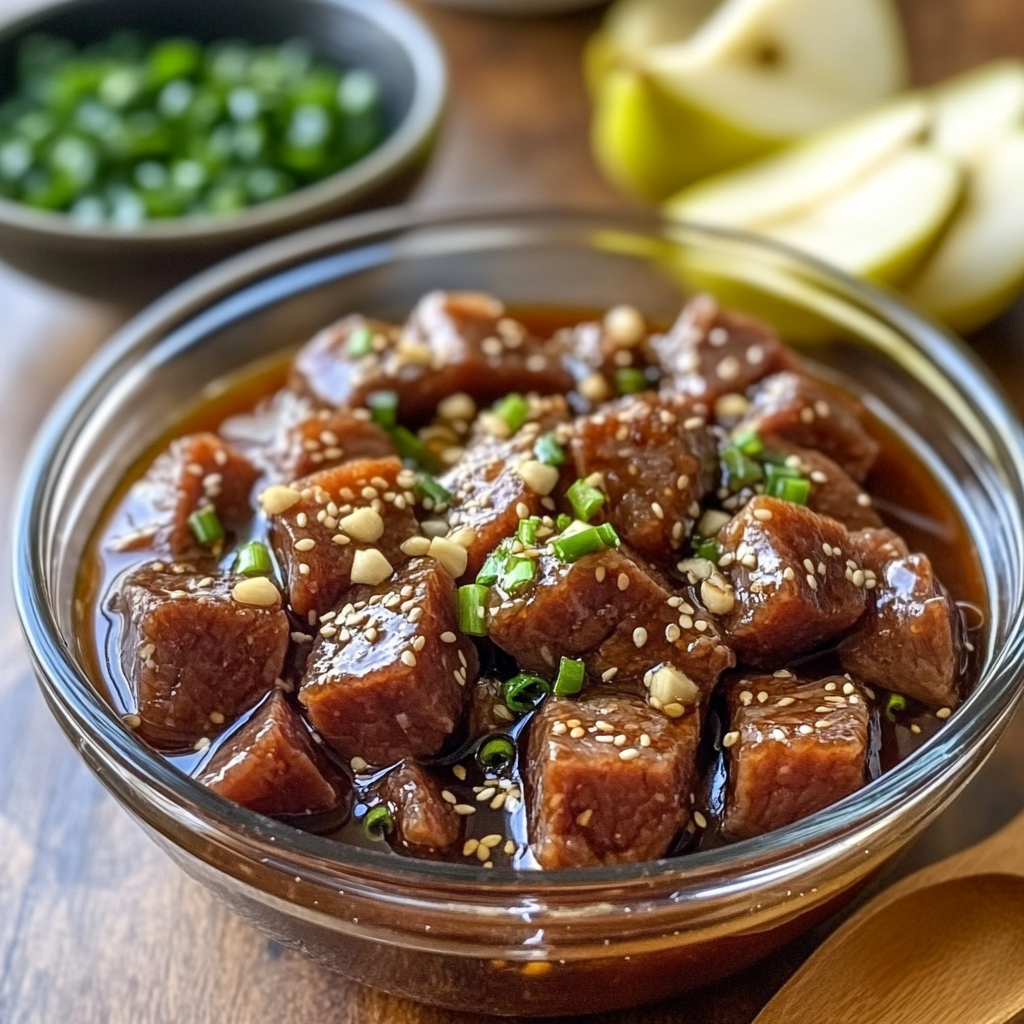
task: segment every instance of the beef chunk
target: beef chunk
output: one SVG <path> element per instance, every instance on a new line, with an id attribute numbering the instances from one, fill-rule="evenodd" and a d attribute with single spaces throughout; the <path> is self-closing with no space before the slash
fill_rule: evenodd
<path id="1" fill-rule="evenodd" d="M 393 569 L 406 560 L 400 545 L 420 531 L 412 510 L 415 475 L 403 469 L 397 457 L 351 462 L 316 473 L 296 482 L 294 488 L 271 488 L 260 496 L 272 522 L 272 542 L 286 577 L 292 610 L 301 617 L 328 612 L 349 587 L 356 552 L 372 550 L 381 553 Z"/>
<path id="2" fill-rule="evenodd" d="M 382 797 L 393 808 L 395 829 L 388 838 L 394 845 L 418 847 L 433 850 L 442 850 L 455 844 L 461 836 L 461 819 L 442 798 L 440 787 L 424 768 L 412 761 L 406 761 L 386 775 L 381 785 Z"/>
<path id="3" fill-rule="evenodd" d="M 321 754 L 317 752 L 301 719 L 291 708 L 280 691 L 276 690 L 258 711 L 217 752 L 205 767 L 198 781 L 223 797 L 257 812 L 272 816 L 306 815 L 334 810 L 342 800 L 341 778 L 326 765 Z"/>
<path id="4" fill-rule="evenodd" d="M 299 351 L 292 365 L 288 384 L 294 391 L 309 398 L 317 405 L 336 408 L 362 404 L 362 398 L 354 402 L 353 397 L 356 392 L 374 390 L 366 385 L 379 375 L 380 354 L 396 347 L 401 332 L 398 327 L 378 320 L 353 314 L 321 330 Z"/>
<path id="5" fill-rule="evenodd" d="M 819 451 L 788 445 L 780 445 L 776 448 L 789 453 L 793 465 L 812 482 L 807 507 L 822 516 L 828 516 L 840 522 L 850 531 L 882 527 L 882 520 L 872 506 L 870 496 L 838 465 Z"/>
<path id="6" fill-rule="evenodd" d="M 439 479 L 454 496 L 447 517 L 453 532 L 472 530 L 471 538 L 465 542 L 468 553 L 467 579 L 475 578 L 486 558 L 501 542 L 515 533 L 520 519 L 546 514 L 544 487 L 538 490 L 536 480 L 523 470 L 524 464 L 535 462 L 534 445 L 541 435 L 554 429 L 565 440 L 568 434 L 561 432 L 568 417 L 568 407 L 561 396 L 531 400 L 531 419 L 510 438 L 502 439 L 478 430 L 458 464 Z"/>
<path id="7" fill-rule="evenodd" d="M 290 482 L 300 478 L 350 461 L 383 459 L 395 455 L 395 449 L 388 433 L 371 421 L 366 410 L 338 410 L 322 410 L 297 422 L 285 425 L 275 440 L 273 458 L 279 479 Z"/>
<path id="8" fill-rule="evenodd" d="M 859 619 L 867 605 L 863 578 L 853 574 L 861 568 L 852 551 L 847 530 L 834 520 L 820 516 L 804 507 L 783 500 L 760 496 L 754 498 L 720 530 L 718 538 L 723 552 L 719 565 L 728 571 L 734 592 L 734 606 L 721 617 L 726 635 L 742 662 L 760 667 L 779 664 L 840 635 Z"/>
<path id="9" fill-rule="evenodd" d="M 935 574 L 928 558 L 922 554 L 907 554 L 904 542 L 887 530 L 867 530 L 853 536 L 862 554 L 866 586 L 870 594 L 868 611 L 851 635 L 839 645 L 842 667 L 864 681 L 912 697 L 933 708 L 955 708 L 961 700 L 960 685 L 966 654 L 962 613 Z"/>
<path id="10" fill-rule="evenodd" d="M 275 685 L 283 666 L 289 642 L 289 624 L 278 595 L 275 604 L 254 604 L 244 591 L 263 588 L 273 601 L 276 590 L 268 580 L 249 581 L 239 590 L 240 578 L 227 575 L 208 576 L 182 565 L 166 569 L 162 563 L 154 563 L 128 576 L 121 590 L 117 606 L 126 619 L 121 655 L 123 669 L 132 689 L 141 723 L 140 731 L 148 740 L 161 745 L 181 745 L 220 732 L 226 722 L 250 708 Z"/>
<path id="11" fill-rule="evenodd" d="M 802 681 L 784 671 L 771 675 L 749 677 L 733 683 L 728 689 L 730 724 L 725 739 L 728 761 L 728 778 L 723 832 L 735 839 L 754 837 L 791 824 L 857 791 L 865 784 L 869 714 L 863 690 L 843 676 L 833 676 L 814 681 Z"/>
<path id="12" fill-rule="evenodd" d="M 501 681 L 493 678 L 483 678 L 472 688 L 469 715 L 469 736 L 474 737 L 482 736 L 491 732 L 504 730 L 515 720 L 515 716 L 506 706 L 503 695 L 503 687 Z"/>
<path id="13" fill-rule="evenodd" d="M 607 516 L 623 539 L 649 561 L 674 563 L 674 553 L 691 530 L 699 511 L 699 500 L 715 485 L 717 474 L 717 444 L 701 417 L 693 417 L 687 404 L 675 398 L 643 394 L 623 398 L 602 407 L 599 412 L 576 422 L 571 448 L 577 473 L 581 479 L 600 472 L 608 499 Z"/>
<path id="14" fill-rule="evenodd" d="M 654 359 L 662 370 L 662 391 L 688 396 L 703 405 L 705 414 L 710 413 L 718 399 L 727 394 L 741 393 L 767 375 L 798 367 L 797 361 L 772 330 L 756 321 L 735 313 L 721 311 L 711 296 L 698 297 L 688 304 L 668 333 L 652 338 L 650 344 Z"/>
<path id="15" fill-rule="evenodd" d="M 434 292 L 422 297 L 402 330 L 377 333 L 383 341 L 368 354 L 357 358 L 348 353 L 352 321 L 344 321 L 329 334 L 316 337 L 297 357 L 292 380 L 334 405 L 361 406 L 371 391 L 392 390 L 399 395 L 399 417 L 404 424 L 417 425 L 428 422 L 440 400 L 456 392 L 466 392 L 479 402 L 488 403 L 512 391 L 546 393 L 567 392 L 573 385 L 572 377 L 562 367 L 558 345 L 532 336 L 521 323 L 507 316 L 500 301 L 484 294 Z"/>
<path id="16" fill-rule="evenodd" d="M 805 448 L 818 450 L 838 464 L 856 481 L 862 482 L 876 459 L 879 449 L 878 442 L 868 434 L 861 420 L 862 408 L 852 399 L 799 372 L 783 372 L 767 378 L 758 386 L 749 410 L 737 426 L 738 431 L 754 430 L 769 445 L 775 439 Z"/>
<path id="17" fill-rule="evenodd" d="M 448 572 L 432 558 L 415 558 L 404 565 L 394 576 L 378 587 L 359 586 L 346 593 L 346 604 L 322 626 L 308 663 L 299 695 L 313 725 L 334 748 L 348 758 L 359 757 L 374 765 L 387 765 L 406 757 L 433 755 L 439 751 L 461 717 L 467 695 L 466 685 L 475 681 L 480 667 L 474 643 L 457 632 L 455 584 Z"/>
<path id="18" fill-rule="evenodd" d="M 250 494 L 259 472 L 242 453 L 213 434 L 201 433 L 176 439 L 154 462 L 143 478 L 134 485 L 126 500 L 124 516 L 126 531 L 117 546 L 123 549 L 152 548 L 155 552 L 175 558 L 199 557 L 211 554 L 210 550 L 199 545 L 187 521 L 193 513 L 204 508 L 213 508 L 226 531 L 239 531 L 251 518 Z"/>
<path id="19" fill-rule="evenodd" d="M 640 862 L 663 857 L 688 817 L 689 796 L 695 784 L 695 755 L 699 737 L 699 716 L 696 710 L 673 720 L 636 697 L 599 689 L 587 692 L 581 700 L 549 698 L 532 721 L 527 768 L 531 849 L 544 869 Z"/>
<path id="20" fill-rule="evenodd" d="M 688 678 L 702 694 L 711 691 L 721 671 L 735 663 L 731 651 L 725 647 L 708 616 L 671 592 L 666 581 L 635 558 L 626 548 L 596 552 L 567 565 L 546 552 L 539 555 L 536 581 L 523 593 L 507 599 L 496 586 L 490 591 L 489 634 L 492 640 L 514 657 L 524 670 L 550 675 L 562 657 L 584 657 L 591 677 L 615 679 L 616 685 L 640 687 L 651 671 L 666 663 Z"/>

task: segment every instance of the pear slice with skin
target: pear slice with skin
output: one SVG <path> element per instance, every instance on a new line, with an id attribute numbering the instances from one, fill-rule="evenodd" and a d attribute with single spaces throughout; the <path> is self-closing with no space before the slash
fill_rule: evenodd
<path id="1" fill-rule="evenodd" d="M 669 200 L 664 209 L 669 216 L 750 229 L 761 228 L 793 217 L 841 192 L 888 159 L 924 137 L 929 125 L 929 105 L 923 97 L 911 96 L 886 105 L 750 165 L 706 179 Z"/>
<path id="2" fill-rule="evenodd" d="M 972 164 L 983 158 L 990 145 L 1017 129 L 1024 128 L 1024 62 L 1009 59 L 991 62 L 946 82 L 930 92 L 936 106 L 931 141 L 936 148 L 966 164 Z"/>
<path id="3" fill-rule="evenodd" d="M 767 231 L 770 236 L 808 252 L 852 274 L 896 285 L 907 278 L 921 263 L 949 221 L 962 195 L 962 174 L 956 163 L 935 151 L 914 146 L 892 157 L 870 174 L 840 194 L 794 218 L 772 225 Z"/>
<path id="4" fill-rule="evenodd" d="M 1024 285 L 1024 129 L 1019 129 L 988 148 L 983 157 L 971 168 L 964 204 L 929 260 L 906 291 L 910 299 L 955 330 L 965 333 L 978 328 L 1002 312 Z"/>
<path id="5" fill-rule="evenodd" d="M 890 0 L 725 0 L 689 40 L 644 50 L 642 67 L 656 76 L 666 91 L 740 129 L 782 141 L 812 132 L 864 110 L 900 89 L 907 80 L 907 63 L 898 14 Z"/>

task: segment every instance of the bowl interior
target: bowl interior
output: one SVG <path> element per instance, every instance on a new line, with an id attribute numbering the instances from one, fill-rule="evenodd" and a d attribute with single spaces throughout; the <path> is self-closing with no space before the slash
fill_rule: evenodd
<path id="1" fill-rule="evenodd" d="M 125 730 L 82 670 L 73 632 L 74 586 L 82 552 L 117 480 L 206 383 L 304 341 L 323 324 L 352 311 L 399 320 L 422 293 L 433 288 L 490 289 L 510 304 L 597 308 L 628 301 L 655 318 L 670 319 L 695 286 L 713 286 L 725 303 L 780 317 L 813 310 L 817 334 L 803 322 L 803 352 L 858 382 L 875 411 L 902 432 L 943 483 L 974 537 L 989 599 L 990 615 L 981 683 L 963 708 L 934 739 L 881 779 L 840 804 L 760 840 L 656 864 L 565 873 L 528 882 L 532 886 L 621 882 L 661 873 L 694 896 L 721 885 L 733 892 L 762 883 L 773 859 L 813 856 L 842 865 L 834 845 L 841 836 L 882 837 L 900 815 L 922 824 L 968 780 L 1021 698 L 1024 473 L 1020 427 L 982 369 L 956 343 L 891 299 L 772 246 L 738 236 L 610 215 L 527 215 L 436 218 L 417 225 L 397 212 L 327 225 L 239 257 L 181 288 L 129 325 L 73 386 L 41 437 L 27 474 L 16 543 L 19 608 L 49 696 L 108 758 L 214 829 L 257 835 L 279 856 L 292 851 L 296 858 L 434 878 L 514 882 L 507 869 L 483 872 L 468 865 L 397 864 L 384 854 L 345 848 L 274 823 L 222 801 L 176 772 Z"/>

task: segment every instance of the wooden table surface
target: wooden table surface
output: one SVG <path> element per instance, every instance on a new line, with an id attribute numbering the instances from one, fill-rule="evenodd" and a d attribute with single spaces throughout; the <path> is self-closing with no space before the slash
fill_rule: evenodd
<path id="1" fill-rule="evenodd" d="M 5 1024 L 307 1024 L 383 1024 L 390 1021 L 450 1024 L 470 1019 L 396 1000 L 345 982 L 279 947 L 235 918 L 179 872 L 112 801 L 59 733 L 39 697 L 21 643 L 8 582 L 12 481 L 40 419 L 67 381 L 126 314 L 49 291 L 0 266 L 0 475 L 9 481 L 0 500 L 0 930 L 0 1023 Z M 430 9 L 426 12 L 444 43 L 454 71 L 451 112 L 440 150 L 416 201 L 615 202 L 590 162 L 586 142 L 586 105 L 578 72 L 580 45 L 597 21 L 593 14 L 542 21 L 508 21 Z M 1024 56 L 1024 27 L 1017 0 L 902 0 L 917 80 L 925 83 L 998 54 Z M 1024 807 L 1024 716 L 1019 716 L 978 779 L 878 884 L 977 841 Z M 736 979 L 669 1004 L 591 1019 L 605 1024 L 689 1022 L 704 1024 L 746 1024 L 827 931 L 822 929 Z M 1024 410 L 1024 317 L 1018 309 L 977 341 Z M 31 0 L 0 0 L 0 14 L 14 6 Z"/>

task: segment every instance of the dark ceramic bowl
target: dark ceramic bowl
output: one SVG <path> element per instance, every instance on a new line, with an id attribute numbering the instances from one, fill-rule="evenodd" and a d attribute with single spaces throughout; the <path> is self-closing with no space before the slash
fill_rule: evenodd
<path id="1" fill-rule="evenodd" d="M 439 126 L 446 90 L 446 65 L 437 41 L 418 17 L 394 0 L 70 0 L 31 12 L 0 27 L 0 99 L 13 87 L 13 61 L 19 42 L 26 34 L 42 31 L 83 43 L 100 40 L 120 28 L 136 29 L 155 37 L 186 35 L 205 41 L 236 37 L 259 43 L 275 43 L 298 37 L 310 44 L 317 56 L 339 65 L 358 65 L 374 72 L 381 83 L 389 136 L 377 149 L 355 164 L 315 184 L 230 217 L 206 217 L 155 222 L 134 230 L 81 227 L 64 214 L 43 212 L 0 197 L 0 258 L 27 274 L 73 292 L 122 304 L 137 305 L 212 263 L 252 245 L 355 210 L 399 202 L 406 197 L 424 168 Z"/>

